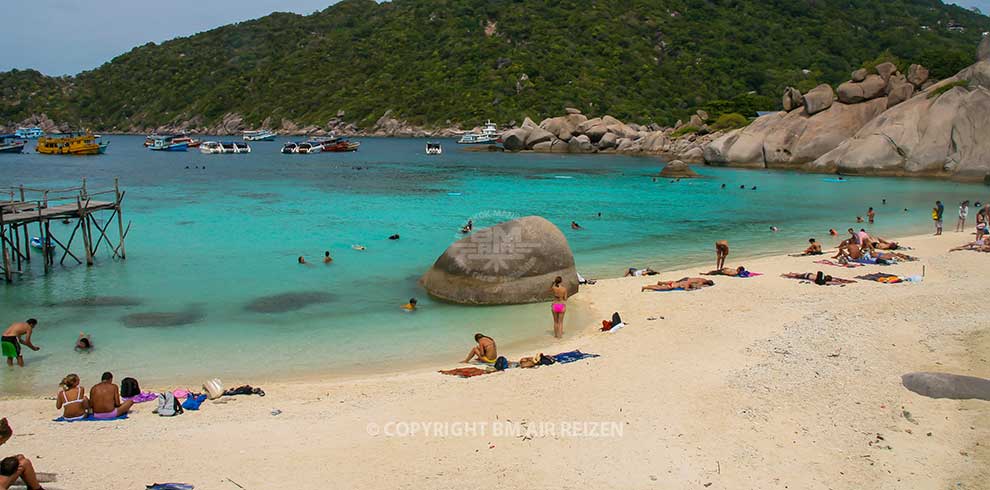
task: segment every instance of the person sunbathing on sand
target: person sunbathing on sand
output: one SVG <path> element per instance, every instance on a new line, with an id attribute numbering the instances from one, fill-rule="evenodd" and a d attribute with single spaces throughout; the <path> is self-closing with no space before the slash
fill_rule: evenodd
<path id="1" fill-rule="evenodd" d="M 122 403 L 120 397 L 119 387 L 113 383 L 113 375 L 109 372 L 105 372 L 102 376 L 99 384 L 93 386 L 90 391 L 90 406 L 93 411 L 93 418 L 102 420 L 113 419 L 127 414 L 133 404 L 133 400 L 129 400 Z"/>
<path id="2" fill-rule="evenodd" d="M 715 275 L 734 276 L 747 276 L 748 272 L 743 265 L 736 268 L 728 267 L 707 272 L 701 272 L 700 275 Z"/>
<path id="3" fill-rule="evenodd" d="M 984 252 L 990 252 L 990 244 L 987 244 L 985 240 L 981 239 L 960 246 L 949 249 L 949 252 L 956 251 L 966 250 L 970 250 Z"/>
<path id="4" fill-rule="evenodd" d="M 7 490 L 13 486 L 20 478 L 29 490 L 43 490 L 31 461 L 21 454 L 0 459 L 0 490 Z"/>
<path id="5" fill-rule="evenodd" d="M 668 291 L 681 289 L 688 291 L 702 288 L 708 286 L 713 286 L 715 282 L 709 279 L 684 277 L 676 281 L 660 281 L 655 285 L 647 285 L 642 287 L 641 291 Z"/>
<path id="6" fill-rule="evenodd" d="M 643 276 L 656 275 L 659 273 L 648 267 L 644 269 L 629 268 L 624 275 L 624 277 L 636 277 Z"/>
<path id="7" fill-rule="evenodd" d="M 469 353 L 463 363 L 468 363 L 477 358 L 478 361 L 488 364 L 494 364 L 497 357 L 497 347 L 493 339 L 480 333 L 476 333 L 474 337 L 477 344 Z"/>
<path id="8" fill-rule="evenodd" d="M 876 237 L 873 243 L 874 249 L 887 250 L 897 250 L 901 246 L 896 242 L 890 241 L 885 239 L 881 237 Z"/>

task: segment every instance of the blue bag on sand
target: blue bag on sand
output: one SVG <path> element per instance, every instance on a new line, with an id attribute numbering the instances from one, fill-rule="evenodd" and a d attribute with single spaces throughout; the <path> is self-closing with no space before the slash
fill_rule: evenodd
<path id="1" fill-rule="evenodd" d="M 496 360 L 494 364 L 494 368 L 498 371 L 502 371 L 508 368 L 508 363 L 507 359 L 503 356 L 499 356 Z"/>
<path id="2" fill-rule="evenodd" d="M 182 403 L 182 407 L 187 410 L 199 410 L 201 404 L 206 400 L 207 396 L 206 394 L 202 394 L 198 395 L 190 393 L 186 400 Z"/>

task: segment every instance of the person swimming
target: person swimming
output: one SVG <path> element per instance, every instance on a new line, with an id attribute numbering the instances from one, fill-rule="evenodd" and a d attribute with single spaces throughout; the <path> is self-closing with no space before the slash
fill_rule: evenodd
<path id="1" fill-rule="evenodd" d="M 838 234 L 836 230 L 834 229 L 830 229 L 829 232 L 830 236 L 837 236 Z"/>
<path id="2" fill-rule="evenodd" d="M 366 249 L 366 247 L 362 245 L 356 244 L 354 244 L 350 247 L 354 250 L 359 251 L 365 251 Z"/>
<path id="3" fill-rule="evenodd" d="M 78 351 L 87 351 L 93 348 L 93 344 L 91 340 L 89 335 L 84 333 L 85 332 L 80 332 L 74 348 Z"/>
<path id="4" fill-rule="evenodd" d="M 572 221 L 570 227 L 575 230 L 579 230 L 583 228 L 580 225 L 574 221 Z"/>
<path id="5" fill-rule="evenodd" d="M 387 238 L 390 240 L 398 240 L 400 239 L 400 235 L 398 234 L 394 234 L 390 236 Z"/>
<path id="6" fill-rule="evenodd" d="M 770 231 L 773 232 L 778 232 L 779 230 L 779 228 L 775 226 L 770 226 Z"/>
<path id="7" fill-rule="evenodd" d="M 474 230 L 473 229 L 473 220 L 469 219 L 467 223 L 460 229 L 461 233 L 465 234 L 469 233 Z"/>
<path id="8" fill-rule="evenodd" d="M 304 264 L 302 265 L 308 264 L 303 256 L 299 256 L 298 259 L 297 259 L 299 264 Z"/>
<path id="9" fill-rule="evenodd" d="M 403 309 L 407 311 L 415 311 L 417 307 L 418 302 L 416 298 L 410 298 L 408 303 L 402 306 Z"/>
<path id="10" fill-rule="evenodd" d="M 325 255 L 323 259 L 323 263 L 328 264 L 332 262 L 333 260 L 333 258 L 331 256 L 329 251 L 325 251 Z"/>

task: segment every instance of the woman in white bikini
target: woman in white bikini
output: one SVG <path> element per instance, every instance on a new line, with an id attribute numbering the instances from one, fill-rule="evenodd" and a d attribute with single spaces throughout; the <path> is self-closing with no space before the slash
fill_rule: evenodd
<path id="1" fill-rule="evenodd" d="M 555 338 L 562 338 L 563 334 L 563 320 L 565 313 L 568 294 L 567 288 L 562 286 L 562 276 L 557 276 L 554 280 L 551 290 L 555 298 L 552 304 L 552 312 L 554 324 L 553 328 Z"/>
<path id="2" fill-rule="evenodd" d="M 80 378 L 75 374 L 70 374 L 62 380 L 60 385 L 61 389 L 56 396 L 56 408 L 63 410 L 63 418 L 68 421 L 75 421 L 83 419 L 87 414 L 89 407 L 89 401 L 85 396 L 84 389 L 80 384 Z"/>

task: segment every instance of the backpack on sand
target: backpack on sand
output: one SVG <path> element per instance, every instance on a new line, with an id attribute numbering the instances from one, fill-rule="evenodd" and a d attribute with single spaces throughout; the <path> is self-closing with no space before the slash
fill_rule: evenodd
<path id="1" fill-rule="evenodd" d="M 156 395 L 158 405 L 154 412 L 163 417 L 172 417 L 184 413 L 184 409 L 175 397 L 172 392 L 165 392 Z"/>

